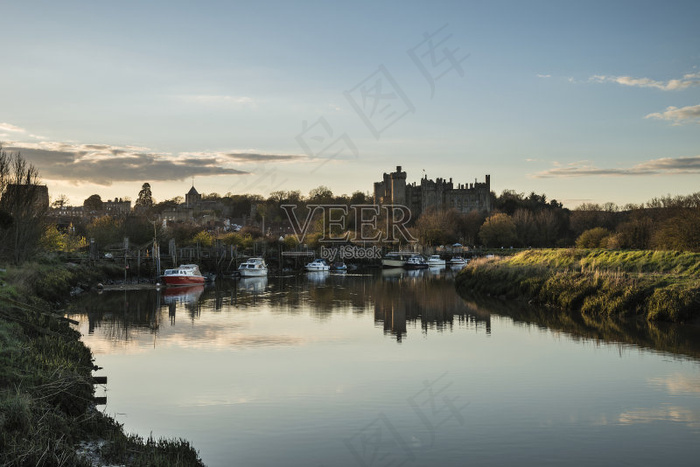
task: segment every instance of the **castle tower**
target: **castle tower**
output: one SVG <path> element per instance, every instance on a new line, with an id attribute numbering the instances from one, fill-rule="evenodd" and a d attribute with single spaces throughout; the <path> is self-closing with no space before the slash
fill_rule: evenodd
<path id="1" fill-rule="evenodd" d="M 396 172 L 390 174 L 391 178 L 391 201 L 393 204 L 406 205 L 406 172 L 403 172 L 401 166 L 397 166 Z"/>

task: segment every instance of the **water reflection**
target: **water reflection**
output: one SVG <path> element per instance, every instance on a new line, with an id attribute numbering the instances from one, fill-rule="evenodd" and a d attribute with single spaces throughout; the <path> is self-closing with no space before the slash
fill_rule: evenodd
<path id="1" fill-rule="evenodd" d="M 387 465 L 392 458 L 410 465 L 538 465 L 659 464 L 670 451 L 674 460 L 697 460 L 700 429 L 700 380 L 697 362 L 639 351 L 618 354 L 618 347 L 632 349 L 627 343 L 688 355 L 697 355 L 697 328 L 598 321 L 525 306 L 521 303 L 456 295 L 452 269 L 437 271 L 376 271 L 371 274 L 326 274 L 320 278 L 306 274 L 221 281 L 205 288 L 107 292 L 83 297 L 72 307 L 86 342 L 110 375 L 110 411 L 124 414 L 120 419 L 130 432 L 185 437 L 197 446 L 208 466 L 227 466 L 234 457 L 239 465 Z M 379 446 L 387 456 L 381 463 L 368 446 Z"/>
<path id="2" fill-rule="evenodd" d="M 609 320 L 556 312 L 550 309 L 527 306 L 523 303 L 478 297 L 460 297 L 454 293 L 454 270 L 450 268 L 431 268 L 422 270 L 387 269 L 371 274 L 333 274 L 325 271 L 279 277 L 259 277 L 217 282 L 215 286 L 200 286 L 159 290 L 117 291 L 86 295 L 74 304 L 69 313 L 86 316 L 89 335 L 99 331 L 112 340 L 128 341 L 136 331 L 157 334 L 167 313 L 168 323 L 174 327 L 179 316 L 194 324 L 203 313 L 236 310 L 258 310 L 262 307 L 274 313 L 296 314 L 307 313 L 322 321 L 328 320 L 334 313 L 372 314 L 375 325 L 400 343 L 419 329 L 422 333 L 450 331 L 457 327 L 473 328 L 488 335 L 492 333 L 492 315 L 507 316 L 516 323 L 565 333 L 575 339 L 628 344 L 700 358 L 700 344 L 697 327 L 633 320 L 629 321 Z"/>

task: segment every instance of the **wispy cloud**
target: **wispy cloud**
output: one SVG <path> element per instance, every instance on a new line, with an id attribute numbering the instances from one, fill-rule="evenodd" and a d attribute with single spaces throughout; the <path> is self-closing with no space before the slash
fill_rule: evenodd
<path id="1" fill-rule="evenodd" d="M 20 133 L 24 133 L 27 131 L 26 130 L 17 126 L 7 123 L 1 123 L 0 121 L 0 131 L 15 132 Z"/>
<path id="2" fill-rule="evenodd" d="M 551 75 L 549 74 L 537 74 L 536 76 L 539 78 L 551 78 Z"/>
<path id="3" fill-rule="evenodd" d="M 626 86 L 646 88 L 654 88 L 666 91 L 682 90 L 695 86 L 700 86 L 700 73 L 690 73 L 684 75 L 682 79 L 673 79 L 666 81 L 660 81 L 647 78 L 636 78 L 628 76 L 616 76 L 594 75 L 589 78 L 589 82 L 602 83 L 615 83 Z"/>
<path id="4" fill-rule="evenodd" d="M 688 122 L 695 122 L 700 123 L 700 105 L 696 105 L 692 106 L 688 106 L 680 108 L 670 106 L 663 112 L 651 113 L 645 116 L 645 118 L 659 119 L 673 122 L 674 125 L 679 125 Z"/>
<path id="5" fill-rule="evenodd" d="M 203 94 L 199 95 L 189 95 L 177 96 L 181 99 L 188 102 L 203 104 L 221 104 L 237 106 L 246 106 L 251 107 L 256 105 L 259 102 L 250 97 L 244 96 L 218 95 L 210 94 Z"/>
<path id="6" fill-rule="evenodd" d="M 628 176 L 663 175 L 680 175 L 700 173 L 700 156 L 692 156 L 690 157 L 668 158 L 653 159 L 627 168 L 601 168 L 584 161 L 556 167 L 533 175 L 536 178 L 558 178 L 596 176 Z"/>

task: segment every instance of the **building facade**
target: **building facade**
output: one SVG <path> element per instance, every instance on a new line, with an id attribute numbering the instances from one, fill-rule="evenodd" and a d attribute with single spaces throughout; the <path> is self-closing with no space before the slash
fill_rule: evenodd
<path id="1" fill-rule="evenodd" d="M 485 175 L 485 182 L 479 182 L 475 179 L 474 183 L 454 184 L 452 178 L 448 180 L 440 178 L 432 181 L 425 176 L 420 180 L 420 184 L 408 184 L 406 172 L 402 170 L 402 166 L 397 166 L 396 171 L 391 173 L 384 173 L 382 182 L 374 182 L 374 200 L 376 204 L 394 204 L 407 206 L 411 211 L 413 219 L 419 217 L 421 213 L 429 209 L 449 209 L 453 208 L 462 213 L 467 213 L 472 211 L 491 212 L 493 208 L 493 198 L 490 187 L 490 175 Z"/>

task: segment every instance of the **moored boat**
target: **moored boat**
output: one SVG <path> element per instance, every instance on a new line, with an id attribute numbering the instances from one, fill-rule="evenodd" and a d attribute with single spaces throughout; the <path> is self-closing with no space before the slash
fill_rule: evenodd
<path id="1" fill-rule="evenodd" d="M 336 261 L 330 265 L 330 269 L 331 271 L 340 272 L 344 272 L 348 270 L 348 268 L 346 264 L 342 261 Z"/>
<path id="2" fill-rule="evenodd" d="M 400 268 L 405 266 L 407 260 L 412 256 L 416 254 L 412 252 L 406 252 L 396 251 L 387 253 L 382 259 L 382 266 L 385 268 Z"/>
<path id="3" fill-rule="evenodd" d="M 460 256 L 454 256 L 450 261 L 450 266 L 456 267 L 457 266 L 463 266 L 467 264 L 468 260 Z"/>
<path id="4" fill-rule="evenodd" d="M 327 262 L 323 259 L 316 259 L 311 262 L 312 263 L 307 263 L 305 266 L 308 271 L 329 271 L 330 267 Z"/>
<path id="5" fill-rule="evenodd" d="M 413 255 L 405 262 L 404 269 L 423 269 L 428 268 L 428 264 L 423 256 L 419 255 Z"/>
<path id="6" fill-rule="evenodd" d="M 427 262 L 429 267 L 444 267 L 446 263 L 444 259 L 440 258 L 440 256 L 438 255 L 432 255 L 428 258 Z"/>
<path id="7" fill-rule="evenodd" d="M 263 258 L 256 257 L 252 257 L 247 260 L 239 265 L 238 271 L 241 277 L 258 277 L 267 276 L 268 272 L 268 268 Z"/>
<path id="8" fill-rule="evenodd" d="M 163 272 L 162 278 L 165 283 L 170 286 L 184 286 L 189 285 L 202 284 L 205 282 L 205 278 L 201 273 L 198 266 L 194 264 L 189 264 L 185 265 L 181 265 L 177 268 L 167 269 Z"/>

